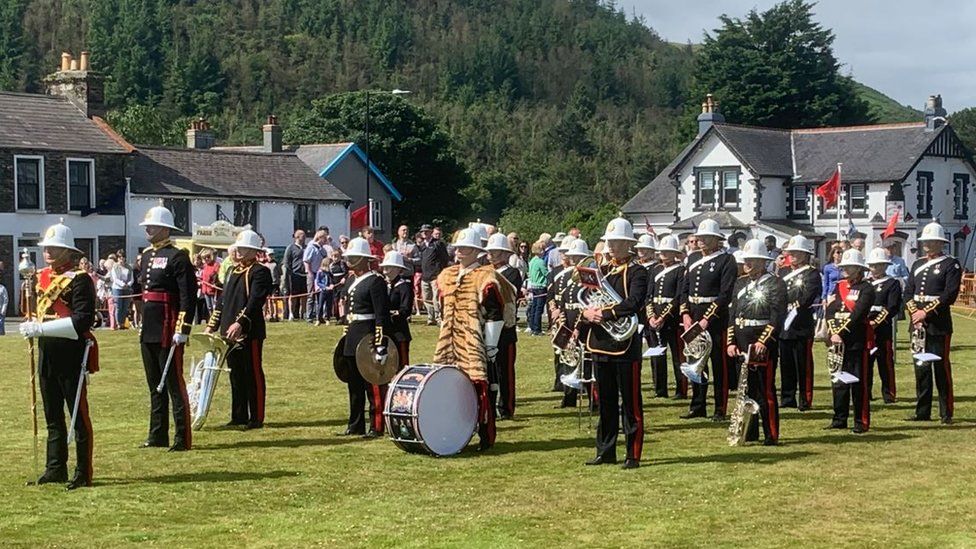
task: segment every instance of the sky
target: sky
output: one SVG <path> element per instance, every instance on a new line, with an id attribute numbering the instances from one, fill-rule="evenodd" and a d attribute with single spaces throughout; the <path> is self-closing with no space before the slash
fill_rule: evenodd
<path id="1" fill-rule="evenodd" d="M 813 8 L 815 19 L 835 33 L 834 52 L 842 67 L 842 72 L 904 104 L 923 110 L 927 96 L 940 93 L 949 113 L 968 107 L 976 107 L 976 65 L 971 54 L 976 51 L 976 33 L 972 30 L 976 19 L 976 3 L 968 0 L 822 0 Z M 743 18 L 753 7 L 761 12 L 776 4 L 776 0 L 617 0 L 617 6 L 628 14 L 641 16 L 664 39 L 674 42 L 701 42 L 704 30 L 710 31 L 719 26 L 718 16 L 724 13 L 734 18 Z"/>

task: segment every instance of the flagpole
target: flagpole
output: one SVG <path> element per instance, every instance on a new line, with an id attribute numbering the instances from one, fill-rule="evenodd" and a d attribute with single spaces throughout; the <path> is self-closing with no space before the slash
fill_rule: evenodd
<path id="1" fill-rule="evenodd" d="M 838 185 L 838 198 L 837 205 L 836 228 L 837 241 L 841 242 L 841 210 L 844 194 L 842 180 L 842 163 L 837 163 Z"/>

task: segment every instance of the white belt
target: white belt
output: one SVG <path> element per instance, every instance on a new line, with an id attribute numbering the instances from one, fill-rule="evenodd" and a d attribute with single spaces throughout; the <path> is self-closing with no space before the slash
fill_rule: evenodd
<path id="1" fill-rule="evenodd" d="M 927 302 L 933 302 L 939 299 L 939 296 L 915 294 L 913 298 L 914 301 Z"/>
<path id="2" fill-rule="evenodd" d="M 362 321 L 375 320 L 376 316 L 375 314 L 359 314 L 351 313 L 347 315 L 348 320 L 352 322 L 358 321 Z"/>
<path id="3" fill-rule="evenodd" d="M 834 315 L 836 319 L 840 319 L 842 320 L 850 318 L 851 314 L 850 312 L 838 312 Z"/>
<path id="4" fill-rule="evenodd" d="M 713 303 L 713 302 L 717 301 L 718 297 L 716 296 L 709 297 L 699 296 L 689 296 L 688 301 L 695 304 Z"/>
<path id="5" fill-rule="evenodd" d="M 878 305 L 873 305 L 875 306 L 871 306 L 870 311 L 873 312 L 880 312 L 884 310 L 884 306 Z"/>
<path id="6" fill-rule="evenodd" d="M 765 326 L 771 323 L 770 321 L 765 319 L 741 319 L 737 318 L 735 321 L 735 325 L 741 327 L 752 327 Z"/>
<path id="7" fill-rule="evenodd" d="M 651 301 L 656 304 L 667 304 L 672 302 L 675 298 L 673 297 L 654 297 Z"/>

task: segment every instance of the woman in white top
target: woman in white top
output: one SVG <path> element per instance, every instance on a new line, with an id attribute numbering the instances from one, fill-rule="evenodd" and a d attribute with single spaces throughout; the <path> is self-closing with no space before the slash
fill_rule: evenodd
<path id="1" fill-rule="evenodd" d="M 124 329 L 129 307 L 132 291 L 133 279 L 134 281 L 132 268 L 126 262 L 124 252 L 120 249 L 115 255 L 116 259 L 115 263 L 108 273 L 108 278 L 110 283 L 114 304 L 114 322 L 113 329 Z"/>

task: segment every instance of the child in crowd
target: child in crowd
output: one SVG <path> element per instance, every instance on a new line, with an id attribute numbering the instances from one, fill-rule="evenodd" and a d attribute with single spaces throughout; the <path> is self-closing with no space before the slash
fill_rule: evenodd
<path id="1" fill-rule="evenodd" d="M 330 270 L 332 261 L 330 257 L 325 257 L 321 263 L 320 268 L 315 277 L 315 287 L 318 292 L 317 297 L 317 305 L 318 317 L 315 323 L 317 325 L 324 323 L 328 326 L 332 311 L 333 291 L 332 274 Z"/>

